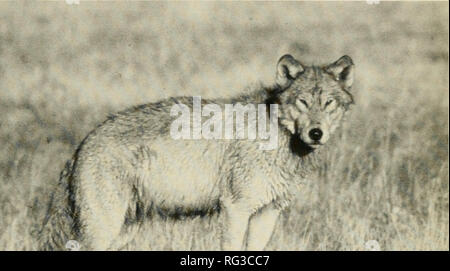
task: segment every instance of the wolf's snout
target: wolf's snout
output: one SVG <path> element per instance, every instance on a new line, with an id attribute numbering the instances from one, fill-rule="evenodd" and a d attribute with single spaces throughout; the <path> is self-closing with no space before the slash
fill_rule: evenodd
<path id="1" fill-rule="evenodd" d="M 318 141 L 322 138 L 323 134 L 322 130 L 318 128 L 314 128 L 309 131 L 309 136 L 312 140 L 317 141 Z"/>

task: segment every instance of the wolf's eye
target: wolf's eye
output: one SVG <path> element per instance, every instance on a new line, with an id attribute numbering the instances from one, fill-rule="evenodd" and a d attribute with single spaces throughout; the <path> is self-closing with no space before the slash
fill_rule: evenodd
<path id="1" fill-rule="evenodd" d="M 325 107 L 329 106 L 331 104 L 334 102 L 334 99 L 328 99 L 326 103 L 325 102 Z"/>
<path id="2" fill-rule="evenodd" d="M 303 99 L 299 99 L 299 101 L 307 107 L 308 107 L 308 103 Z"/>

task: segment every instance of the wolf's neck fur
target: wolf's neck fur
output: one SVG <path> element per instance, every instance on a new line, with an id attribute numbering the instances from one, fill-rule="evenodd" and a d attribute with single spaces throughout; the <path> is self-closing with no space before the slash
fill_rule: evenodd
<path id="1" fill-rule="evenodd" d="M 291 179 L 297 177 L 306 177 L 312 172 L 316 170 L 320 163 L 321 157 L 323 152 L 321 148 L 317 149 L 313 149 L 307 145 L 300 139 L 299 135 L 292 135 L 286 128 L 279 124 L 279 144 L 276 153 L 275 164 L 281 169 L 282 173 L 289 177 Z"/>

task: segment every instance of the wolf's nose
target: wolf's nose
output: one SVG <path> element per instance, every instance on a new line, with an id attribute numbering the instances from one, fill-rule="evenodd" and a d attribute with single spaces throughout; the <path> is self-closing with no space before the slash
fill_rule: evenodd
<path id="1" fill-rule="evenodd" d="M 312 140 L 317 141 L 321 139 L 323 134 L 324 133 L 320 130 L 322 129 L 315 128 L 309 131 L 309 136 Z"/>

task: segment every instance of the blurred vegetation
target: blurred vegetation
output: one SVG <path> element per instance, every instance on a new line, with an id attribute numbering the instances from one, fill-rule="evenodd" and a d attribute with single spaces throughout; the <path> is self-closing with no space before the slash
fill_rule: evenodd
<path id="1" fill-rule="evenodd" d="M 312 179 L 299 194 L 298 201 L 282 217 L 268 248 L 278 250 L 364 250 L 365 241 L 378 240 L 382 250 L 449 250 L 448 91 L 448 2 L 383 2 L 378 5 L 369 5 L 364 2 L 288 2 L 167 3 L 153 2 L 83 2 L 79 5 L 68 5 L 63 2 L 20 2 L 0 2 L 0 250 L 37 249 L 32 236 L 45 210 L 45 204 L 63 166 L 83 137 L 110 113 L 134 104 L 144 103 L 175 95 L 198 95 L 214 97 L 238 94 L 249 84 L 259 81 L 268 84 L 273 83 L 276 62 L 281 55 L 289 52 L 305 63 L 329 63 L 348 53 L 356 63 L 355 106 L 344 127 L 329 145 L 328 160 L 316 179 Z M 156 250 L 218 249 L 217 216 L 207 219 L 196 218 L 175 224 L 170 221 L 156 221 L 148 223 L 145 236 L 130 242 L 128 249 L 139 247 Z"/>

